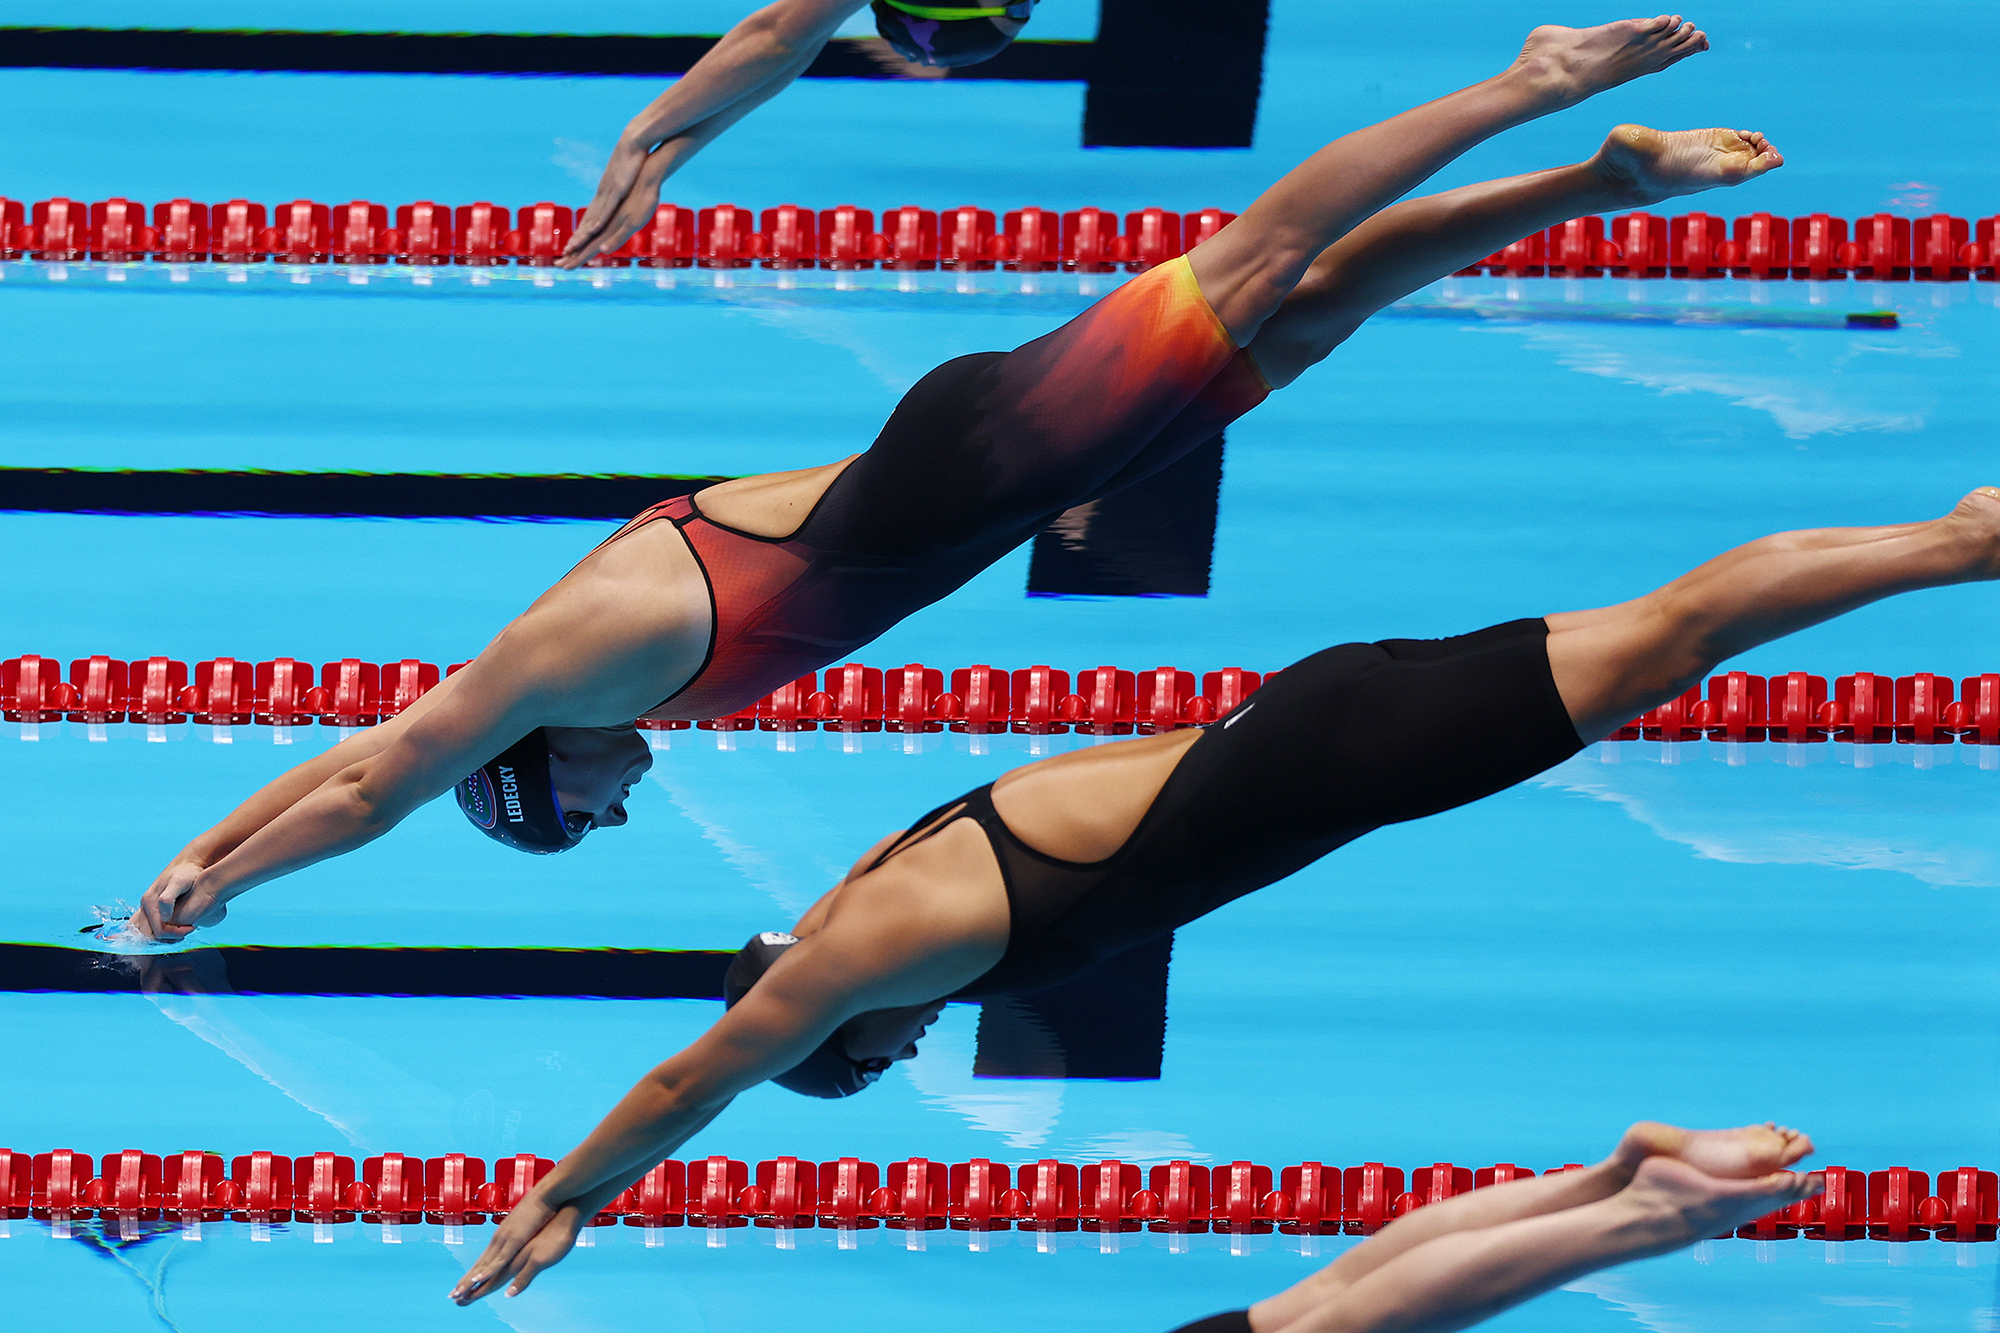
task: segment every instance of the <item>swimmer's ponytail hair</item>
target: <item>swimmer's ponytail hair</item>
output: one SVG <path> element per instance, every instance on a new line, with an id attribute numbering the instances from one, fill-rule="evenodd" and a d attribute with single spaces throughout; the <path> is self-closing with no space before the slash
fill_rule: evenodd
<path id="1" fill-rule="evenodd" d="M 798 1094 L 829 1099 L 851 1096 L 875 1082 L 892 1062 L 886 1059 L 856 1060 L 846 1052 L 843 1024 L 805 1060 L 769 1081 Z M 787 950 L 799 943 L 796 937 L 782 932 L 763 932 L 750 939 L 729 966 L 724 979 L 724 996 L 727 1007 L 733 1007 Z"/>
<path id="2" fill-rule="evenodd" d="M 1014 39 L 990 20 L 997 15 L 1026 21 L 1036 0 L 1017 0 L 1013 3 L 981 3 L 977 0 L 942 0 L 938 3 L 918 3 L 914 0 L 873 0 L 871 7 L 879 34 L 908 62 L 943 67 L 958 67 L 980 63 L 1000 54 Z"/>
<path id="3" fill-rule="evenodd" d="M 553 790 L 546 733 L 539 727 L 484 766 L 459 782 L 455 789 L 458 805 L 475 828 L 502 844 L 531 854 L 555 854 L 576 846 L 593 825 L 589 814 L 564 814 Z"/>

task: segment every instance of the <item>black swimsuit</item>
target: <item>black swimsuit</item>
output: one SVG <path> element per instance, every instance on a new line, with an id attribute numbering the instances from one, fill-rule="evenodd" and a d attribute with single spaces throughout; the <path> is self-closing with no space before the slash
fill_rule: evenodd
<path id="1" fill-rule="evenodd" d="M 990 783 L 928 813 L 868 867 L 964 818 L 981 824 L 1001 872 L 1011 912 L 1008 948 L 998 964 L 950 998 L 975 999 L 1041 989 L 1295 872 L 1337 847 L 1381 825 L 1424 817 L 1502 790 L 1572 756 L 1582 746 L 1549 671 L 1545 621 L 1518 620 L 1449 639 L 1346 644 L 1318 652 L 1279 674 L 1189 746 L 1125 844 L 1103 861 L 1079 864 L 1047 856 L 1022 843 L 993 808 Z"/>

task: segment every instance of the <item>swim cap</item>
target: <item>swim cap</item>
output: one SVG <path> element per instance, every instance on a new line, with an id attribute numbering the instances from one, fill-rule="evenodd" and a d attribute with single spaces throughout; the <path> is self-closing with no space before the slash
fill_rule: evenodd
<path id="1" fill-rule="evenodd" d="M 874 1083 L 893 1062 L 886 1058 L 854 1060 L 844 1046 L 844 1027 L 837 1029 L 808 1058 L 769 1081 L 802 1095 L 833 1099 L 852 1095 Z M 797 937 L 781 932 L 763 932 L 751 938 L 731 963 L 724 977 L 724 1002 L 731 1007 L 744 996 L 784 952 L 798 943 Z"/>
<path id="2" fill-rule="evenodd" d="M 988 20 L 1003 17 L 1026 22 L 1038 0 L 1019 0 L 1003 5 L 946 2 L 934 4 L 907 3 L 903 0 L 873 0 L 871 7 L 877 23 L 877 32 L 905 59 L 913 63 L 952 67 L 976 64 L 991 58 L 1011 44 L 1013 37 Z"/>
<path id="3" fill-rule="evenodd" d="M 458 805 L 472 824 L 488 836 L 512 848 L 535 854 L 551 854 L 568 850 L 578 844 L 593 825 L 591 816 L 581 812 L 565 814 L 556 798 L 551 781 L 549 751 L 544 731 L 539 727 L 478 770 L 459 782 L 455 788 Z"/>

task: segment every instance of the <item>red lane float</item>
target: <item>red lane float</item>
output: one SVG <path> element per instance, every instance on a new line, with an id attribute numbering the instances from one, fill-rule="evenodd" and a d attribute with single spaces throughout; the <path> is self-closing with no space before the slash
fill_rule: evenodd
<path id="1" fill-rule="evenodd" d="M 1413 1211 L 1467 1192 L 1537 1175 L 1509 1162 L 1475 1170 L 1443 1161 L 1406 1171 L 1376 1161 L 1343 1168 L 1310 1161 L 1277 1169 L 1244 1160 L 1210 1167 L 1179 1159 L 1150 1169 L 1110 1159 L 1081 1165 L 1048 1159 L 1012 1167 L 985 1159 L 953 1164 L 915 1157 L 883 1166 L 851 1157 L 822 1163 L 786 1156 L 754 1163 L 715 1156 L 657 1164 L 593 1218 L 589 1225 L 981 1230 L 1366 1235 Z M 96 1158 L 70 1149 L 31 1154 L 0 1149 L 0 1214 L 11 1219 L 350 1222 L 462 1225 L 503 1218 L 554 1165 L 550 1159 L 522 1153 L 493 1162 L 457 1153 L 428 1158 L 391 1153 L 362 1160 L 329 1151 L 293 1157 L 262 1150 L 232 1158 L 198 1150 L 163 1156 L 130 1149 Z M 1932 1176 L 1904 1166 L 1869 1172 L 1831 1166 L 1822 1195 L 1749 1222 L 1729 1235 L 1760 1240 L 1992 1242 L 2000 1230 L 2000 1193 L 1994 1172 L 1963 1166 Z"/>
<path id="2" fill-rule="evenodd" d="M 429 200 L 401 205 L 390 208 L 364 199 L 332 206 L 302 198 L 272 207 L 241 199 L 210 205 L 180 198 L 155 205 L 149 227 L 144 204 L 119 197 L 92 204 L 60 197 L 33 203 L 0 196 L 0 259 L 259 263 L 271 259 L 290 264 L 554 265 L 586 211 L 542 200 L 514 212 L 485 200 L 453 208 Z M 589 267 L 668 267 L 812 269 L 983 270 L 1112 272 L 1121 266 L 1134 273 L 1167 261 L 1211 236 L 1236 215 L 1212 208 L 1184 216 L 1149 207 L 1126 215 L 1122 235 L 1117 214 L 1092 207 L 1061 214 L 1037 207 L 1008 211 L 1001 226 L 989 210 L 967 207 L 941 213 L 912 205 L 886 210 L 878 233 L 874 211 L 848 204 L 817 211 L 791 203 L 762 210 L 761 216 L 730 203 L 695 210 L 661 203 L 650 222 L 616 249 L 589 260 Z"/>
<path id="3" fill-rule="evenodd" d="M 639 721 L 643 729 L 890 732 L 1057 733 L 1070 731 L 1118 735 L 1204 725 L 1237 705 L 1265 678 L 1238 667 L 1204 674 L 1198 693 L 1194 674 L 1167 665 L 1141 674 L 1104 665 L 1075 674 L 1040 664 L 1011 672 L 985 665 L 946 671 L 913 663 L 888 671 L 852 663 L 804 676 L 726 718 Z M 445 668 L 413 659 L 380 664 L 350 658 L 319 665 L 286 657 L 255 663 L 223 656 L 189 665 L 163 656 L 130 662 L 101 655 L 62 662 L 37 654 L 0 661 L 0 717 L 12 722 L 150 723 L 157 724 L 371 726 L 399 714 L 465 662 Z"/>
<path id="4" fill-rule="evenodd" d="M 1943 213 L 1916 220 L 1881 213 L 1852 223 L 1824 213 L 1789 219 L 1760 212 L 1725 220 L 1699 211 L 1668 219 L 1638 211 L 1610 219 L 1579 218 L 1530 235 L 1459 271 L 1458 276 L 1674 278 L 1705 280 L 1719 278 L 1836 280 L 1851 277 L 1876 281 L 1995 279 L 1994 217 L 1970 221 Z"/>
<path id="5" fill-rule="evenodd" d="M 852 663 L 805 675 L 725 718 L 639 720 L 645 730 L 903 732 L 1127 735 L 1206 725 L 1234 709 L 1270 676 L 1232 666 L 1200 675 L 1168 665 L 1139 672 L 1104 665 L 1072 673 L 1043 664 L 1009 671 L 982 664 L 947 672 L 915 662 L 887 670 Z M 350 658 L 318 666 L 289 657 L 254 663 L 225 657 L 189 664 L 160 656 L 131 662 L 100 655 L 70 661 L 28 654 L 0 662 L 0 716 L 10 722 L 150 723 L 370 726 L 397 715 L 465 663 L 445 668 L 412 659 L 380 664 Z M 1931 672 L 1895 677 L 1860 672 L 1833 680 L 1799 671 L 1768 678 L 1740 671 L 1721 673 L 1626 724 L 1607 739 L 1620 740 L 1944 745 L 2000 745 L 2000 672 L 1954 679 Z"/>
<path id="6" fill-rule="evenodd" d="M 1710 677 L 1705 698 L 1699 686 L 1628 723 L 1607 739 L 1681 742 L 1702 739 L 1745 742 L 1887 744 L 2000 744 L 2000 674 L 1971 675 L 1955 685 L 1950 677 L 1925 672 L 1893 679 L 1869 672 L 1837 677 L 1829 693 L 1827 678 L 1798 671 L 1768 678 L 1738 671 Z"/>
<path id="7" fill-rule="evenodd" d="M 856 270 L 866 268 L 1100 272 L 1139 271 L 1166 262 L 1214 235 L 1236 215 L 1215 208 L 1180 215 L 1153 206 L 1119 215 L 1096 207 L 1059 212 L 1035 206 L 995 212 L 970 206 L 940 212 L 909 205 L 883 211 L 879 233 L 873 211 L 850 204 L 819 210 L 788 202 L 756 213 L 730 203 L 697 209 L 659 204 L 650 223 L 615 250 L 590 260 L 591 267 L 676 267 Z M 148 227 L 145 205 L 119 196 L 90 204 L 62 197 L 32 202 L 0 197 L 0 258 L 136 260 L 376 264 L 553 265 L 585 211 L 542 200 L 515 211 L 484 201 L 455 208 L 422 200 L 390 208 L 363 199 L 333 206 L 300 198 L 271 207 L 238 198 L 212 206 L 181 198 L 154 205 Z M 1461 271 L 1461 276 L 1747 279 L 1993 281 L 1996 215 L 1974 220 L 1939 213 L 1915 220 L 1882 212 L 1852 221 L 1822 213 L 1789 219 L 1762 212 L 1726 219 L 1699 212 L 1668 218 L 1639 211 L 1611 218 L 1584 216 L 1529 235 Z"/>

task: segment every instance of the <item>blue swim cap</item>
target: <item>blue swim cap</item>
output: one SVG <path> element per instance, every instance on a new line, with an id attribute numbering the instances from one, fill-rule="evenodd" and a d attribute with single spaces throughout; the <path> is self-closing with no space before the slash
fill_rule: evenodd
<path id="1" fill-rule="evenodd" d="M 769 1081 L 803 1095 L 829 1099 L 851 1096 L 874 1083 L 893 1062 L 885 1057 L 857 1061 L 846 1052 L 843 1024 L 809 1056 L 790 1069 Z M 728 967 L 724 981 L 724 999 L 729 1008 L 741 999 L 784 952 L 798 943 L 797 937 L 782 932 L 764 932 L 752 937 Z"/>
<path id="2" fill-rule="evenodd" d="M 993 58 L 1015 39 L 990 20 L 1003 17 L 1026 22 L 1038 0 L 1016 0 L 1009 4 L 955 3 L 918 4 L 904 0 L 873 0 L 871 10 L 876 19 L 878 34 L 905 59 L 913 63 L 944 67 L 972 65 Z"/>
<path id="3" fill-rule="evenodd" d="M 484 766 L 459 782 L 455 789 L 458 805 L 475 828 L 508 847 L 535 854 L 554 854 L 576 846 L 594 825 L 589 813 L 564 813 L 553 791 L 548 746 L 544 729 L 537 728 Z"/>

